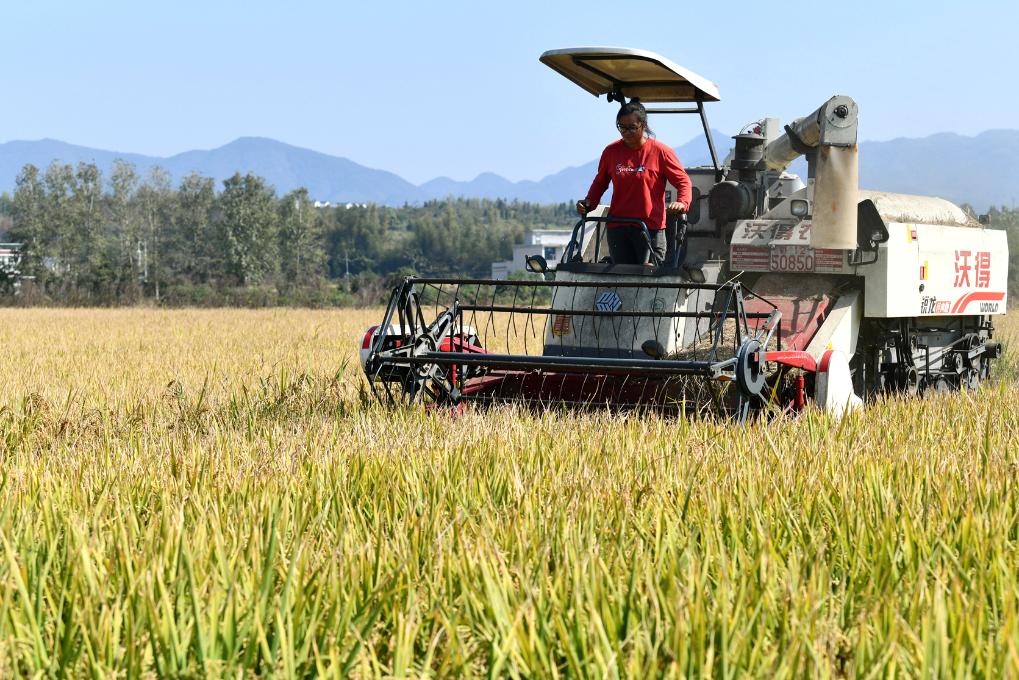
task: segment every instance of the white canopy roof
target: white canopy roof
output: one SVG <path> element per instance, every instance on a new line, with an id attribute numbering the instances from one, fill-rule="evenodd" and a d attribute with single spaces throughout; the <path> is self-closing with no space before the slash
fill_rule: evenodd
<path id="1" fill-rule="evenodd" d="M 539 60 L 595 96 L 617 92 L 629 98 L 637 97 L 643 102 L 675 102 L 720 101 L 720 95 L 716 84 L 653 52 L 638 49 L 607 47 L 581 47 L 546 51 Z"/>

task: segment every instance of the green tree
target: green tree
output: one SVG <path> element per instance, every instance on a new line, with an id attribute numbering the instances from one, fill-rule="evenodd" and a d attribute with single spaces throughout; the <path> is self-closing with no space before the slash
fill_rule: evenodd
<path id="1" fill-rule="evenodd" d="M 215 231 L 212 224 L 212 214 L 216 199 L 214 179 L 191 173 L 182 180 L 176 195 L 176 204 L 162 255 L 167 274 L 172 282 L 206 283 L 216 278 L 217 247 Z"/>
<path id="2" fill-rule="evenodd" d="M 323 272 L 325 255 L 322 246 L 322 218 L 310 200 L 306 189 L 302 188 L 286 194 L 279 202 L 279 260 L 281 279 L 284 286 L 295 286 L 308 285 L 318 280 Z"/>
<path id="3" fill-rule="evenodd" d="M 109 183 L 110 193 L 107 198 L 108 226 L 109 235 L 115 254 L 115 268 L 117 272 L 119 298 L 136 299 L 142 295 L 140 268 L 141 262 L 137 255 L 140 238 L 140 217 L 138 213 L 136 197 L 139 180 L 134 164 L 117 158 L 113 164 Z"/>
<path id="4" fill-rule="evenodd" d="M 1008 295 L 1013 305 L 1019 298 L 1019 210 L 1009 210 L 1003 206 L 999 209 L 992 207 L 989 213 L 991 227 L 1004 230 L 1007 234 L 1009 253 Z"/>
<path id="5" fill-rule="evenodd" d="M 148 172 L 145 180 L 137 191 L 138 210 L 141 217 L 141 226 L 139 236 L 139 246 L 142 280 L 146 289 L 151 291 L 158 302 L 161 295 L 161 282 L 166 278 L 161 257 L 164 242 L 173 242 L 172 236 L 168 232 L 167 226 L 173 223 L 174 198 L 169 173 L 159 166 L 153 166 Z"/>
<path id="6" fill-rule="evenodd" d="M 385 253 L 386 247 L 386 236 L 378 208 L 372 204 L 367 207 L 356 206 L 349 208 L 340 207 L 331 211 L 327 237 L 330 275 L 339 278 L 345 276 L 348 271 L 352 274 L 375 270 Z"/>
<path id="7" fill-rule="evenodd" d="M 102 174 L 94 163 L 79 163 L 73 177 L 68 213 L 72 243 L 73 281 L 75 289 L 89 299 L 95 297 L 108 299 L 116 284 L 116 271 L 110 251 L 110 244 L 103 227 L 102 202 Z"/>
<path id="8" fill-rule="evenodd" d="M 224 273 L 229 280 L 243 286 L 264 281 L 275 272 L 278 240 L 278 219 L 275 207 L 275 194 L 262 178 L 249 174 L 242 176 L 237 173 L 224 182 L 224 189 L 219 199 L 219 218 L 217 222 L 218 239 L 222 245 Z"/>
<path id="9" fill-rule="evenodd" d="M 21 263 L 21 274 L 41 278 L 45 275 L 42 264 L 49 253 L 50 243 L 44 230 L 45 222 L 46 200 L 45 188 L 38 168 L 28 163 L 16 177 L 16 188 L 12 201 L 11 209 L 13 222 L 8 238 L 24 244 Z"/>
<path id="10" fill-rule="evenodd" d="M 79 256 L 74 231 L 75 220 L 71 197 L 75 181 L 73 169 L 70 165 L 54 161 L 47 168 L 43 177 L 45 192 L 44 208 L 42 218 L 41 240 L 49 244 L 46 262 L 50 281 L 62 295 L 74 294 L 74 286 L 71 277 L 75 263 Z"/>

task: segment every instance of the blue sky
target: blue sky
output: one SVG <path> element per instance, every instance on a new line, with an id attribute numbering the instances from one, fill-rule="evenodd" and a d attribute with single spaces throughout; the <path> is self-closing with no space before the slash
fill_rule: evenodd
<path id="1" fill-rule="evenodd" d="M 392 171 L 416 183 L 442 175 L 463 181 L 490 170 L 513 180 L 532 179 L 594 159 L 614 137 L 612 106 L 585 93 L 537 61 L 545 49 L 592 45 L 637 47 L 658 52 L 720 84 L 722 101 L 707 108 L 712 127 L 731 133 L 765 115 L 789 119 L 807 114 L 834 93 L 852 95 L 860 105 L 862 140 L 882 140 L 948 131 L 969 135 L 996 128 L 1018 128 L 1019 4 L 1015 0 L 833 3 L 653 2 L 286 2 L 51 2 L 5 2 L 0 56 L 4 65 L 0 141 L 49 137 L 86 146 L 164 156 L 196 148 L 213 148 L 245 135 L 270 137 Z M 659 138 L 675 147 L 699 132 L 694 117 L 655 118 Z"/>

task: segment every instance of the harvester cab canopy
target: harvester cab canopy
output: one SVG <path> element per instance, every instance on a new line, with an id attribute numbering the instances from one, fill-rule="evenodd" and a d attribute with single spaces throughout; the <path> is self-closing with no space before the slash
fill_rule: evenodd
<path id="1" fill-rule="evenodd" d="M 657 54 L 644 50 L 608 47 L 585 47 L 545 51 L 539 60 L 595 96 L 609 95 L 609 101 L 619 101 L 621 97 L 638 98 L 643 102 L 679 102 L 720 101 L 717 84 Z"/>
<path id="2" fill-rule="evenodd" d="M 612 47 L 579 47 L 545 51 L 539 60 L 596 97 L 604 94 L 609 102 L 625 103 L 626 99 L 638 98 L 643 103 L 693 103 L 694 107 L 664 108 L 647 108 L 647 113 L 697 113 L 700 117 L 716 174 L 721 172 L 703 105 L 707 101 L 720 101 L 718 86 L 711 81 L 654 52 L 636 49 Z"/>

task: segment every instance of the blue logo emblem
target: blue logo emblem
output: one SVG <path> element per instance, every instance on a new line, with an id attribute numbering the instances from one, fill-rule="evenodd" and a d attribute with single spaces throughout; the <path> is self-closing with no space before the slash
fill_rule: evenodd
<path id="1" fill-rule="evenodd" d="M 612 312 L 617 311 L 622 307 L 622 302 L 618 294 L 613 289 L 600 294 L 596 300 L 595 307 L 598 311 L 607 311 Z"/>

